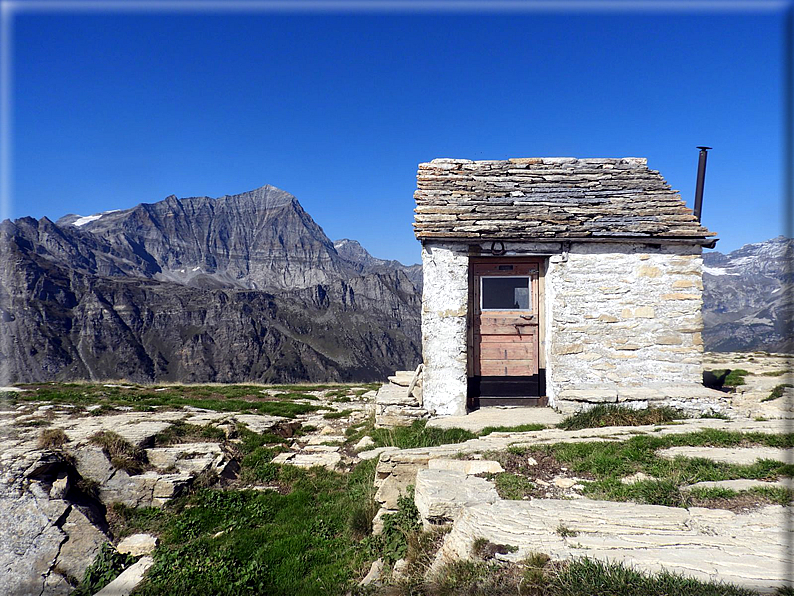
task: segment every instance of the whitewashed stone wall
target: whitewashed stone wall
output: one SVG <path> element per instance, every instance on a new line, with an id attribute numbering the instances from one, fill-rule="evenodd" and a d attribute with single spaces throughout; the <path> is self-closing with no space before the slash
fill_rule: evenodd
<path id="1" fill-rule="evenodd" d="M 643 408 L 651 402 L 696 401 L 702 388 L 702 259 L 700 246 L 677 245 L 659 246 L 625 243 L 583 243 L 561 244 L 505 243 L 506 256 L 549 256 L 545 278 L 545 295 L 541 297 L 544 311 L 545 342 L 540 346 L 545 358 L 549 404 L 563 411 L 574 411 L 600 403 L 620 403 Z M 424 361 L 424 407 L 436 416 L 466 414 L 467 378 L 468 245 L 461 243 L 426 241 L 423 247 L 424 287 L 422 307 L 422 326 Z"/>
<path id="2" fill-rule="evenodd" d="M 424 408 L 440 416 L 466 414 L 467 380 L 467 319 L 468 297 L 468 249 L 466 245 L 424 242 L 422 253 L 424 284 L 422 303 L 422 333 L 424 366 L 423 381 Z"/>
<path id="3" fill-rule="evenodd" d="M 552 257 L 546 274 L 547 338 L 547 387 L 551 405 L 564 410 L 576 409 L 580 403 L 634 401 L 638 407 L 643 407 L 643 394 L 661 386 L 692 386 L 702 384 L 702 259 L 700 246 L 673 246 L 651 247 L 646 245 L 577 243 L 571 246 L 567 260 Z"/>

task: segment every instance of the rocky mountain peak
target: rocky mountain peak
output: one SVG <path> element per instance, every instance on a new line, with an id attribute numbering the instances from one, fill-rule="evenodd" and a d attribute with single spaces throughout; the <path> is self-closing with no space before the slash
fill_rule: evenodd
<path id="1" fill-rule="evenodd" d="M 763 242 L 748 244 L 727 254 L 710 252 L 704 254 L 704 303 L 703 316 L 705 325 L 704 338 L 707 349 L 723 351 L 760 349 L 778 352 L 788 352 L 794 348 L 785 324 L 794 312 L 789 289 L 791 282 L 790 260 L 792 251 L 792 239 L 781 236 Z"/>
<path id="2" fill-rule="evenodd" d="M 217 199 L 217 201 L 229 201 L 233 202 L 250 201 L 257 202 L 266 208 L 276 208 L 294 204 L 301 207 L 294 195 L 268 184 L 261 187 L 241 193 L 233 195 L 225 195 Z"/>

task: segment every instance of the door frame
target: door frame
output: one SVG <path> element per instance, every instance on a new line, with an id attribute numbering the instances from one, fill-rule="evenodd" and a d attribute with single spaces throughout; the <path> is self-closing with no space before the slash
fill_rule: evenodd
<path id="1" fill-rule="evenodd" d="M 496 257 L 470 256 L 468 267 L 468 289 L 467 338 L 468 356 L 467 360 L 468 406 L 472 409 L 485 405 L 509 405 L 544 406 L 548 404 L 546 392 L 546 333 L 545 276 L 548 265 L 548 256 L 502 256 Z M 474 272 L 475 264 L 538 264 L 537 282 L 532 289 L 532 298 L 536 301 L 538 322 L 538 389 L 536 397 L 480 397 L 480 377 L 475 376 L 476 359 L 480 356 L 474 338 L 474 322 L 481 306 L 474 299 L 480 293 L 475 290 L 475 284 L 478 280 Z"/>

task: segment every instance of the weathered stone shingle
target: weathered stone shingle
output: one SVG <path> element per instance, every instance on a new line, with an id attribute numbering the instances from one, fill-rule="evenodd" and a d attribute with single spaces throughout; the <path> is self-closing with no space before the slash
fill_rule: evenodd
<path id="1" fill-rule="evenodd" d="M 500 161 L 474 161 L 459 159 L 438 159 L 418 165 L 414 229 L 418 239 L 441 238 L 477 239 L 481 238 L 522 239 L 565 238 L 680 238 L 703 240 L 716 234 L 701 226 L 691 211 L 657 171 L 648 169 L 646 159 L 628 157 L 605 159 L 549 158 L 516 158 Z"/>

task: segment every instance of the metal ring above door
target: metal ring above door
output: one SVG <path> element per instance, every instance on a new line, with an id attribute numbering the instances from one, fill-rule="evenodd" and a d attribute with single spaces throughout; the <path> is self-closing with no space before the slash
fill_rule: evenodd
<path id="1" fill-rule="evenodd" d="M 492 241 L 490 251 L 495 256 L 501 256 L 507 253 L 504 244 L 504 242 L 500 241 Z M 500 248 L 496 249 L 496 245 L 499 244 Z"/>

